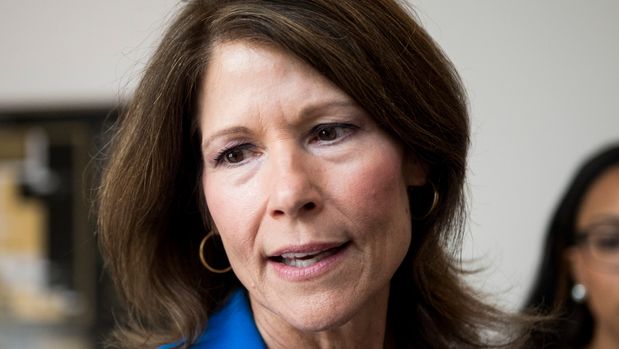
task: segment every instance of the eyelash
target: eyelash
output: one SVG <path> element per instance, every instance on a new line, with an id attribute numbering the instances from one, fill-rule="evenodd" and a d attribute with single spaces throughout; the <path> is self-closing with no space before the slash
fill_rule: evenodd
<path id="1" fill-rule="evenodd" d="M 313 127 L 308 133 L 308 137 L 311 143 L 315 142 L 320 142 L 318 138 L 320 132 L 331 129 L 338 129 L 346 134 L 336 134 L 336 138 L 333 140 L 325 140 L 326 145 L 331 145 L 336 144 L 345 139 L 358 129 L 358 126 L 345 123 L 328 123 L 324 124 L 320 124 Z M 227 163 L 225 159 L 227 155 L 234 151 L 245 150 L 251 149 L 255 146 L 250 143 L 244 143 L 237 145 L 233 145 L 229 147 L 225 148 L 218 152 L 214 159 L 214 162 L 216 166 L 222 165 L 228 167 L 233 167 L 243 164 L 244 159 L 237 163 Z"/>

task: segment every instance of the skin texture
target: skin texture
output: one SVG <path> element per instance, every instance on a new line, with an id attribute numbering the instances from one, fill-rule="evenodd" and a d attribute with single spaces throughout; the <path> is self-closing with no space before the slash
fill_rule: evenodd
<path id="1" fill-rule="evenodd" d="M 423 185 L 425 178 L 422 167 L 405 159 L 401 146 L 380 129 L 367 114 L 346 94 L 309 66 L 275 47 L 239 41 L 216 44 L 203 83 L 200 105 L 200 123 L 204 169 L 202 183 L 209 211 L 235 273 L 249 292 L 252 309 L 258 328 L 269 347 L 388 347 L 386 318 L 390 280 L 406 254 L 411 240 L 410 215 L 406 190 L 407 185 Z M 318 243 L 347 244 L 337 261 L 329 265 L 325 272 L 299 280 L 287 280 L 277 273 L 268 257 L 284 248 Z"/>
<path id="2" fill-rule="evenodd" d="M 595 325 L 593 339 L 589 349 L 619 348 L 619 273 L 602 267 L 591 259 L 584 247 L 571 248 L 568 255 L 572 268 L 574 279 L 585 286 L 587 290 L 587 304 L 595 320 Z M 593 224 L 606 220 L 619 218 L 619 167 L 613 167 L 602 174 L 591 187 L 585 197 L 577 219 L 577 228 L 582 231 Z"/>

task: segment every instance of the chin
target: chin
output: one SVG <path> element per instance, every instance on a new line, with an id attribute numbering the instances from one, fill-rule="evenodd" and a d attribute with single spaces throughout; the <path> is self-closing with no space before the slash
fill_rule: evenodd
<path id="1" fill-rule="evenodd" d="M 352 319 L 357 312 L 361 305 L 353 304 L 347 304 L 342 300 L 336 300 L 332 302 L 326 301 L 321 302 L 307 299 L 307 301 L 284 310 L 279 314 L 288 324 L 297 329 L 304 332 L 317 332 L 321 331 L 332 330 L 342 326 Z"/>
<path id="2" fill-rule="evenodd" d="M 291 316 L 285 319 L 291 326 L 302 332 L 317 332 L 337 329 L 345 324 L 350 320 L 351 316 L 346 316 L 343 314 L 317 314 L 314 311 L 314 314 Z"/>

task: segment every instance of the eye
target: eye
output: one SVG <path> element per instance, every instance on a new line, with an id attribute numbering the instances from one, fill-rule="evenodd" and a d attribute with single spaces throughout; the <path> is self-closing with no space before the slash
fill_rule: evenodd
<path id="1" fill-rule="evenodd" d="M 337 129 L 333 127 L 328 127 L 330 128 L 325 128 L 319 131 L 318 135 L 318 139 L 320 140 L 327 141 L 331 141 L 337 138 L 338 134 Z"/>
<path id="2" fill-rule="evenodd" d="M 256 153 L 253 151 L 253 145 L 248 143 L 249 144 L 243 144 L 222 150 L 216 157 L 215 160 L 216 165 L 225 165 L 230 166 L 237 165 L 242 163 L 250 157 Z"/>
<path id="3" fill-rule="evenodd" d="M 224 158 L 226 162 L 231 163 L 236 163 L 241 162 L 244 158 L 244 153 L 242 149 L 233 149 L 225 154 Z"/>
<path id="4" fill-rule="evenodd" d="M 324 124 L 318 125 L 313 128 L 311 132 L 312 137 L 310 138 L 310 142 L 320 142 L 333 143 L 343 139 L 353 133 L 356 128 L 356 126 L 349 124 L 334 123 L 332 124 Z"/>
<path id="5" fill-rule="evenodd" d="M 619 235 L 614 234 L 612 235 L 605 235 L 597 237 L 594 241 L 595 247 L 602 252 L 606 252 L 619 251 Z"/>

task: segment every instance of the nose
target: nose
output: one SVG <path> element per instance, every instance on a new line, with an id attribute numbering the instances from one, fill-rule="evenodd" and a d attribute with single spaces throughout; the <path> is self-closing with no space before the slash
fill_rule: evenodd
<path id="1" fill-rule="evenodd" d="M 322 208 L 322 199 L 319 186 L 319 179 L 310 156 L 301 151 L 281 150 L 270 154 L 269 164 L 271 168 L 270 173 L 270 191 L 269 200 L 267 208 L 270 216 L 274 218 L 280 218 L 284 217 L 295 218 L 300 218 L 309 214 L 316 213 Z"/>

